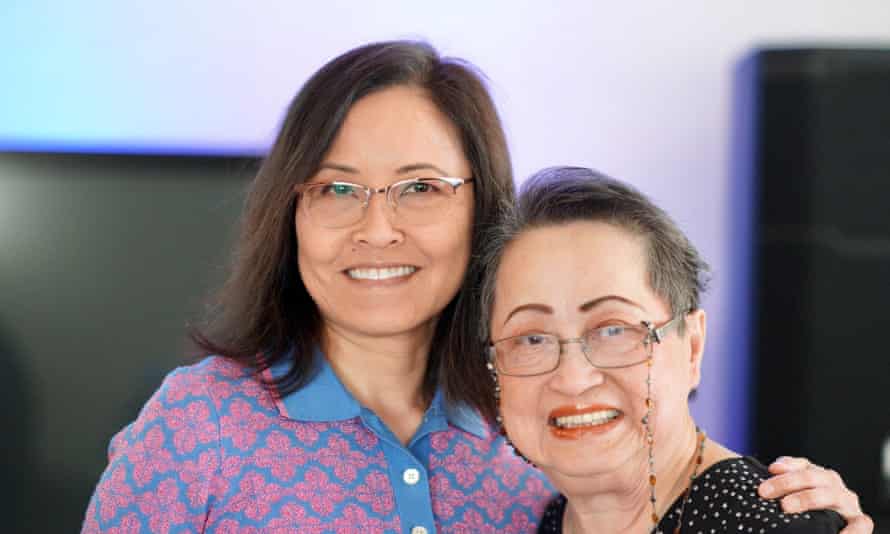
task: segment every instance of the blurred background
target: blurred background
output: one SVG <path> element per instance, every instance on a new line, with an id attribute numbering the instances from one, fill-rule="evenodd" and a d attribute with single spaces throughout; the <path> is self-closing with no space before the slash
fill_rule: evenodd
<path id="1" fill-rule="evenodd" d="M 507 130 L 518 181 L 544 165 L 588 165 L 636 185 L 674 216 L 713 267 L 714 279 L 704 305 L 710 317 L 703 383 L 693 406 L 698 423 L 715 439 L 767 461 L 779 453 L 802 455 L 839 470 L 873 516 L 890 515 L 890 361 L 887 341 L 890 280 L 890 4 L 887 0 L 605 3 L 596 1 L 536 2 L 207 2 L 11 2 L 0 4 L 0 363 L 2 369 L 0 463 L 0 514 L 12 532 L 76 532 L 104 464 L 108 439 L 132 419 L 168 371 L 191 360 L 185 336 L 187 322 L 199 318 L 206 295 L 222 281 L 245 189 L 293 94 L 326 60 L 367 41 L 398 38 L 427 39 L 444 54 L 468 59 L 486 73 Z"/>

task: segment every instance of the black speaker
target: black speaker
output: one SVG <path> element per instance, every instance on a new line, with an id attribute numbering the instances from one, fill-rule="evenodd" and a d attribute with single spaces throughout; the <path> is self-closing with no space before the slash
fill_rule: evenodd
<path id="1" fill-rule="evenodd" d="M 890 49 L 770 49 L 757 52 L 749 60 L 754 99 L 752 168 L 755 179 L 754 268 L 754 350 L 752 422 L 754 454 L 769 459 L 782 454 L 804 455 L 841 473 L 849 487 L 859 493 L 863 507 L 875 517 L 890 516 L 890 457 L 890 263 Z"/>

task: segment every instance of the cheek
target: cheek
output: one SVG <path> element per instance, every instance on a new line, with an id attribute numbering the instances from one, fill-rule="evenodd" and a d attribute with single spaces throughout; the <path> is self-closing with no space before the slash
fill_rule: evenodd
<path id="1" fill-rule="evenodd" d="M 472 221 L 473 215 L 472 206 L 466 208 L 451 221 L 449 221 L 443 233 L 443 239 L 447 239 L 454 251 L 460 253 L 464 258 L 469 257 L 472 239 Z"/>
<path id="2" fill-rule="evenodd" d="M 535 382 L 533 378 L 501 377 L 500 411 L 504 421 L 504 426 L 511 440 L 518 447 L 523 450 L 530 450 L 530 444 L 537 442 L 540 434 L 543 430 L 545 422 L 538 410 L 540 394 L 542 390 L 542 385 Z"/>
<path id="3" fill-rule="evenodd" d="M 470 258 L 472 237 L 468 229 L 459 230 L 451 226 L 442 226 L 435 228 L 429 228 L 427 232 L 413 236 L 413 241 L 424 254 L 436 266 L 437 278 L 447 285 L 450 291 L 456 291 L 463 280 Z"/>
<path id="4" fill-rule="evenodd" d="M 327 236 L 317 232 L 297 231 L 297 266 L 304 286 L 312 298 L 320 307 L 325 308 L 332 291 L 336 288 L 335 284 L 337 272 L 335 264 L 338 253 L 336 246 L 338 240 L 333 236 Z"/>
<path id="5" fill-rule="evenodd" d="M 296 230 L 297 256 L 301 273 L 305 272 L 310 273 L 315 270 L 333 263 L 338 254 L 338 246 L 341 241 L 334 235 L 314 229 Z M 298 216 L 297 223 L 301 222 Z"/>
<path id="6" fill-rule="evenodd" d="M 452 258 L 451 264 L 448 269 L 453 273 L 456 284 L 460 284 L 464 277 L 470 261 L 471 249 L 470 238 L 469 234 L 465 239 L 455 243 L 451 252 L 448 257 Z"/>
<path id="7" fill-rule="evenodd" d="M 622 393 L 623 397 L 625 415 L 629 416 L 630 420 L 639 423 L 647 411 L 646 404 L 646 399 L 648 395 L 646 383 L 647 377 L 647 367 L 643 363 L 639 371 L 627 374 L 616 381 L 619 389 Z M 656 385 L 656 375 L 653 371 L 652 378 L 652 396 L 657 402 L 658 398 L 658 394 Z"/>
<path id="8" fill-rule="evenodd" d="M 454 220 L 449 223 L 448 234 L 455 243 L 455 247 L 465 248 L 468 254 L 472 238 L 472 222 L 473 214 L 472 207 L 466 209 L 456 216 Z"/>
<path id="9" fill-rule="evenodd" d="M 534 379 L 529 377 L 523 378 L 500 376 L 499 382 L 501 389 L 500 395 L 501 409 L 503 413 L 517 416 L 522 415 L 530 415 L 535 413 L 534 408 L 536 404 L 535 399 L 536 395 L 532 384 L 523 383 Z"/>
<path id="10" fill-rule="evenodd" d="M 652 395 L 655 399 L 657 408 L 655 416 L 659 426 L 668 430 L 679 427 L 685 414 L 688 410 L 688 381 L 684 379 L 684 373 L 689 371 L 679 364 L 680 355 L 672 354 L 664 360 L 665 364 L 654 368 L 652 375 Z"/>

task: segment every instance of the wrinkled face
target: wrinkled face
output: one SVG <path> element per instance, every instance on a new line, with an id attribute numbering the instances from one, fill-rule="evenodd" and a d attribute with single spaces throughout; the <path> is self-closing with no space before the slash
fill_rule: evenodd
<path id="1" fill-rule="evenodd" d="M 298 204 L 295 220 L 300 274 L 327 327 L 346 333 L 374 336 L 387 336 L 413 332 L 430 332 L 439 314 L 458 292 L 469 261 L 473 212 L 473 185 L 460 186 L 452 199 L 454 208 L 448 218 L 419 226 L 403 224 L 395 217 L 383 194 L 374 194 L 362 220 L 346 227 L 331 229 L 319 224 Z M 457 130 L 420 89 L 407 86 L 398 86 L 373 93 L 359 100 L 350 110 L 318 172 L 309 182 L 344 181 L 376 188 L 409 178 L 446 176 L 464 178 L 470 177 L 471 167 L 464 154 Z"/>
<path id="2" fill-rule="evenodd" d="M 507 247 L 498 273 L 491 327 L 493 340 L 536 333 L 554 334 L 562 339 L 579 338 L 591 329 L 615 325 L 636 326 L 647 320 L 659 326 L 671 319 L 669 305 L 650 288 L 643 239 L 615 226 L 600 222 L 576 222 L 526 231 Z M 647 457 L 642 420 L 645 413 L 647 363 L 624 368 L 603 370 L 593 367 L 585 358 L 578 343 L 564 344 L 559 367 L 545 375 L 526 377 L 499 376 L 501 388 L 501 410 L 508 435 L 519 450 L 548 474 L 559 485 L 565 478 L 611 472 L 630 462 L 643 467 Z M 687 316 L 687 332 L 681 337 L 674 328 L 659 344 L 653 344 L 652 395 L 656 404 L 653 416 L 655 443 L 667 443 L 689 418 L 687 395 L 698 382 L 704 323 L 703 311 Z M 639 346 L 640 359 L 645 357 L 646 348 Z"/>

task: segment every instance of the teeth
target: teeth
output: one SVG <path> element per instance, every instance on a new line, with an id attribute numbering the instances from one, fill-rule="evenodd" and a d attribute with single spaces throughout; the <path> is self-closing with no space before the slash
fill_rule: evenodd
<path id="1" fill-rule="evenodd" d="M 575 428 L 585 426 L 593 426 L 603 424 L 619 416 L 619 410 L 605 410 L 603 411 L 591 412 L 583 414 L 551 418 L 550 424 L 562 428 Z"/>
<path id="2" fill-rule="evenodd" d="M 400 266 L 398 267 L 392 267 L 376 269 L 377 268 L 361 269 L 351 269 L 347 271 L 349 276 L 354 279 L 369 280 L 382 280 L 410 275 L 417 270 L 411 266 Z"/>

